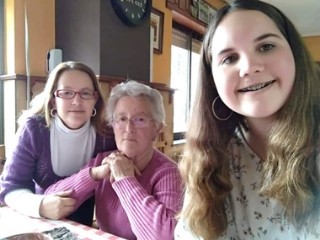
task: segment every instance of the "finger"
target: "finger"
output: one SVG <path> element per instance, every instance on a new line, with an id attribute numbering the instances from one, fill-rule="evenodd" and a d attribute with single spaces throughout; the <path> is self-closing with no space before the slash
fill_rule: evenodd
<path id="1" fill-rule="evenodd" d="M 107 164 L 108 162 L 109 156 L 106 157 L 102 160 L 101 165 Z"/>
<path id="2" fill-rule="evenodd" d="M 117 155 L 119 155 L 119 151 L 116 151 L 112 152 L 109 156 L 112 158 L 116 158 Z"/>
<path id="3" fill-rule="evenodd" d="M 61 197 L 68 197 L 72 194 L 73 190 L 71 189 L 72 190 L 68 190 L 56 193 L 55 195 Z"/>
<path id="4" fill-rule="evenodd" d="M 112 154 L 109 155 L 103 159 L 103 162 L 102 160 L 101 165 L 105 165 L 109 163 L 111 159 L 112 159 L 114 158 L 110 155 Z"/>
<path id="5" fill-rule="evenodd" d="M 75 206 L 76 202 L 76 200 L 72 198 L 66 198 L 65 200 L 64 198 L 63 205 L 65 207 L 71 207 Z"/>
<path id="6" fill-rule="evenodd" d="M 115 180 L 112 174 L 110 174 L 110 181 L 111 183 L 115 181 Z"/>
<path id="7" fill-rule="evenodd" d="M 137 175 L 141 176 L 141 173 L 137 167 L 137 166 L 134 165 L 134 170 Z"/>

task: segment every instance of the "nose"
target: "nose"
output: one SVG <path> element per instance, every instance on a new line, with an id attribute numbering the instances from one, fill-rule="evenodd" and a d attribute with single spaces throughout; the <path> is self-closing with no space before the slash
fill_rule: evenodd
<path id="1" fill-rule="evenodd" d="M 242 58 L 239 62 L 240 66 L 240 69 L 239 73 L 240 77 L 244 77 L 249 76 L 256 73 L 260 72 L 264 70 L 264 66 L 262 60 L 257 56 L 244 56 L 246 57 L 242 57 Z"/>
<path id="2" fill-rule="evenodd" d="M 80 96 L 80 93 L 78 92 L 76 92 L 74 97 L 73 98 L 72 103 L 75 104 L 79 104 L 83 102 L 83 100 Z"/>
<path id="3" fill-rule="evenodd" d="M 135 130 L 135 128 L 131 120 L 132 119 L 128 119 L 127 123 L 126 124 L 125 130 L 130 133 L 134 132 Z"/>

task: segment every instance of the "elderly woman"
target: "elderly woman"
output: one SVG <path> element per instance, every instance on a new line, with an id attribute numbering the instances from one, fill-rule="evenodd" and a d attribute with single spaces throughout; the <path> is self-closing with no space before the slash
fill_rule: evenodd
<path id="1" fill-rule="evenodd" d="M 158 91 L 136 81 L 130 81 L 113 87 L 109 98 L 107 111 L 108 119 L 114 130 L 118 151 L 104 153 L 91 160 L 79 173 L 58 182 L 47 189 L 46 193 L 53 193 L 73 189 L 71 197 L 75 199 L 74 210 L 86 199 L 95 194 L 96 202 L 96 216 L 99 227 L 103 230 L 130 240 L 137 239 L 145 240 L 156 239 L 173 239 L 173 231 L 176 225 L 175 214 L 180 210 L 182 191 L 181 182 L 176 164 L 169 158 L 154 148 L 153 143 L 164 124 L 165 114 L 161 95 Z"/>

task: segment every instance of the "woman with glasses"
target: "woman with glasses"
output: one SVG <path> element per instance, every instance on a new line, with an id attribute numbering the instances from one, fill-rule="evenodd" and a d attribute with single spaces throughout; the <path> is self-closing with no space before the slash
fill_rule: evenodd
<path id="1" fill-rule="evenodd" d="M 107 132 L 107 125 L 105 119 L 105 105 L 95 73 L 86 65 L 76 62 L 65 62 L 58 65 L 50 74 L 43 91 L 32 100 L 30 109 L 24 111 L 18 121 L 19 127 L 13 149 L 6 162 L 0 181 L 0 201 L 22 213 L 34 217 L 43 217 L 53 219 L 58 219 L 68 215 L 75 210 L 71 207 L 75 200 L 70 197 L 70 192 L 66 191 L 51 195 L 43 195 L 46 188 L 52 184 L 79 171 L 97 153 L 116 149 L 113 135 Z M 92 225 L 94 199 L 90 199 L 68 218 L 87 225 Z"/>
<path id="2" fill-rule="evenodd" d="M 173 239 L 173 231 L 176 224 L 175 215 L 180 210 L 182 190 L 181 181 L 177 169 L 176 163 L 154 148 L 153 144 L 164 124 L 165 114 L 161 94 L 156 90 L 135 81 L 130 81 L 113 87 L 108 101 L 107 114 L 109 123 L 113 126 L 118 151 L 100 154 L 89 162 L 87 166 L 77 174 L 58 182 L 47 189 L 46 194 L 72 190 L 72 198 L 76 199 L 76 208 L 86 199 L 95 194 L 96 204 L 96 217 L 100 229 L 130 240 L 139 239 Z"/>

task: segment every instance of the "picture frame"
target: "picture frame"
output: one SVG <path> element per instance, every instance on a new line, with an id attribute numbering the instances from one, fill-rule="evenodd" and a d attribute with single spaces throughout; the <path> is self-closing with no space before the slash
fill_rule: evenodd
<path id="1" fill-rule="evenodd" d="M 198 14 L 197 19 L 201 21 L 208 25 L 213 17 L 214 17 L 216 13 L 216 9 L 212 7 L 204 1 L 203 0 L 199 0 L 198 3 Z"/>
<path id="2" fill-rule="evenodd" d="M 153 42 L 153 52 L 157 54 L 162 54 L 163 42 L 163 38 L 164 18 L 164 13 L 152 7 L 150 21 L 151 29 L 153 29 L 153 38 L 152 36 Z"/>

